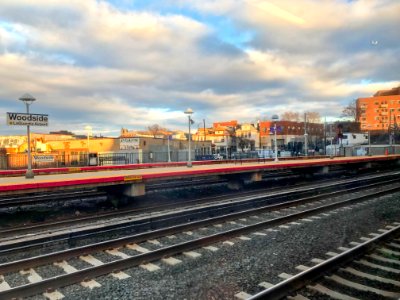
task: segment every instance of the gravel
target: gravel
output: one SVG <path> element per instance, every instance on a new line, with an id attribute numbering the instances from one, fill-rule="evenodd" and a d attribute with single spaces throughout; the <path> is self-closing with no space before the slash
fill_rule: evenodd
<path id="1" fill-rule="evenodd" d="M 75 285 L 66 288 L 60 289 L 67 299 L 205 299 L 212 296 L 220 296 L 224 299 L 234 299 L 234 294 L 243 291 L 251 294 L 260 291 L 258 284 L 263 281 L 274 283 L 281 281 L 278 277 L 281 272 L 296 274 L 295 266 L 300 264 L 311 265 L 311 258 L 327 258 L 325 253 L 329 251 L 338 252 L 337 248 L 341 246 L 348 247 L 351 241 L 359 241 L 359 238 L 400 219 L 400 199 L 398 195 L 381 197 L 364 205 L 356 205 L 352 210 L 342 209 L 335 213 L 312 222 L 301 222 L 301 225 L 293 225 L 288 229 L 281 229 L 277 232 L 269 232 L 265 230 L 266 236 L 247 235 L 253 239 L 244 241 L 237 238 L 230 240 L 235 243 L 232 247 L 222 243 L 214 244 L 220 249 L 215 252 L 203 249 L 195 250 L 203 255 L 197 259 L 188 258 L 182 255 L 175 257 L 183 261 L 179 264 L 171 267 L 162 262 L 155 262 L 160 266 L 160 270 L 152 272 L 136 267 L 124 271 L 132 277 L 121 281 L 108 275 L 96 279 L 103 287 L 91 290 Z M 354 296 L 364 299 L 378 299 L 370 293 L 360 293 Z"/>

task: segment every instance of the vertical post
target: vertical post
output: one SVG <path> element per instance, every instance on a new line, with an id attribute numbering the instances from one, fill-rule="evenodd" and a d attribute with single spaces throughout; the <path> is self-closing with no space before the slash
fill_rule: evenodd
<path id="1" fill-rule="evenodd" d="M 184 113 L 188 115 L 188 125 L 189 129 L 188 144 L 188 156 L 187 167 L 192 167 L 191 156 L 191 123 L 193 122 L 191 118 L 191 114 L 193 114 L 193 110 L 189 108 L 184 112 Z"/>
<path id="2" fill-rule="evenodd" d="M 188 149 L 188 158 L 187 167 L 192 167 L 191 156 L 191 118 L 189 114 L 188 116 L 189 129 L 189 133 L 188 140 L 189 138 Z"/>
<path id="3" fill-rule="evenodd" d="M 167 138 L 167 144 L 168 158 L 168 162 L 171 162 L 170 149 L 170 135 L 168 135 Z"/>
<path id="4" fill-rule="evenodd" d="M 34 178 L 34 174 L 32 170 L 32 162 L 31 151 L 30 132 L 30 125 L 27 125 L 27 138 L 28 150 L 27 154 L 28 156 L 28 166 L 26 174 L 25 178 L 30 179 Z M 27 114 L 29 114 L 29 103 L 25 101 Z"/>
<path id="5" fill-rule="evenodd" d="M 327 149 L 326 151 L 327 145 L 327 141 L 326 128 L 327 124 L 326 123 L 326 118 L 325 116 L 324 127 L 324 154 L 326 157 L 327 153 Z"/>
<path id="6" fill-rule="evenodd" d="M 307 130 L 307 116 L 305 112 L 304 114 L 304 136 L 305 144 L 304 142 L 305 151 L 305 155 L 307 158 L 308 154 L 308 140 L 307 135 L 308 137 Z"/>
<path id="7" fill-rule="evenodd" d="M 27 153 L 28 163 L 27 170 L 25 176 L 25 178 L 29 179 L 33 179 L 34 178 L 34 174 L 32 168 L 31 146 L 30 139 L 30 126 L 31 125 L 27 124 Z M 29 94 L 25 94 L 18 99 L 22 101 L 25 102 L 27 115 L 29 115 L 30 114 L 29 109 L 29 105 L 33 103 L 36 99 Z"/>
<path id="8" fill-rule="evenodd" d="M 274 135 L 275 151 L 275 162 L 279 161 L 278 160 L 277 144 L 277 126 L 276 121 L 274 125 L 274 130 L 275 134 Z"/>
<path id="9" fill-rule="evenodd" d="M 368 151 L 368 155 L 371 156 L 371 144 L 370 133 L 370 129 L 368 132 L 368 144 L 369 146 Z"/>
<path id="10" fill-rule="evenodd" d="M 203 119 L 203 133 L 204 137 L 203 142 L 203 155 L 207 154 L 206 151 L 205 147 L 206 137 L 205 123 L 205 119 Z"/>

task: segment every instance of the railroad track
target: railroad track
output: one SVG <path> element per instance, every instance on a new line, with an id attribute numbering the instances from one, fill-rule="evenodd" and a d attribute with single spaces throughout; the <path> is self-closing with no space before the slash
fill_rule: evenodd
<path id="1" fill-rule="evenodd" d="M 295 268 L 301 272 L 296 275 L 284 274 L 279 277 L 286 279 L 276 285 L 263 282 L 263 286 L 271 286 L 255 295 L 247 297 L 249 300 L 262 299 L 268 299 L 272 300 L 285 298 L 295 300 L 320 299 L 345 299 L 349 300 L 364 299 L 400 299 L 400 281 L 398 280 L 400 272 L 400 222 L 388 226 L 379 233 L 371 233 L 369 237 L 362 238 L 362 242 L 352 242 L 350 248 L 342 247 L 338 249 L 343 253 L 328 253 L 329 259 L 313 259 L 310 263 L 315 265 L 311 267 L 300 265 Z"/>
<path id="2" fill-rule="evenodd" d="M 122 209 L 115 211 L 98 212 L 94 214 L 85 216 L 76 216 L 65 219 L 55 221 L 27 224 L 10 228 L 4 228 L 0 229 L 0 237 L 13 236 L 19 236 L 25 233 L 31 233 L 38 230 L 53 230 L 57 227 L 64 226 L 70 226 L 85 222 L 92 222 L 125 216 L 151 213 L 178 207 L 185 207 L 224 200 L 232 198 L 232 194 L 209 197 L 206 197 L 182 201 L 163 204 L 155 204 L 142 208 Z M 255 190 L 257 191 L 239 191 L 235 193 L 235 197 L 240 196 L 247 196 L 265 194 L 265 191 Z M 78 196 L 85 195 L 86 198 L 100 196 L 106 197 L 105 193 L 94 191 L 88 191 L 86 192 L 77 193 Z M 282 189 L 282 187 L 276 187 L 268 188 L 269 193 Z M 50 197 L 61 197 L 57 194 L 52 194 L 44 197 L 47 199 L 53 199 Z M 309 183 L 301 183 L 294 186 L 297 187 L 302 187 L 310 185 Z M 65 200 L 61 195 L 62 198 L 54 201 L 61 202 Z M 73 193 L 71 199 L 77 200 L 81 198 L 73 198 Z M 158 184 L 156 188 L 157 189 L 161 188 Z M 319 182 L 325 182 L 323 179 Z"/>
<path id="3" fill-rule="evenodd" d="M 147 268 L 154 268 L 151 262 L 163 260 L 171 264 L 180 263 L 174 256 L 183 253 L 189 256 L 196 256 L 196 249 L 204 247 L 210 251 L 215 251 L 214 245 L 219 242 L 228 242 L 234 238 L 248 239 L 246 235 L 253 234 L 261 236 L 266 235 L 265 230 L 273 230 L 278 226 L 285 226 L 294 222 L 305 222 L 310 218 L 323 218 L 326 213 L 332 213 L 343 207 L 351 207 L 355 208 L 362 202 L 382 196 L 400 191 L 400 184 L 394 183 L 381 190 L 376 190 L 376 186 L 364 191 L 362 195 L 359 191 L 343 201 L 343 195 L 333 192 L 336 198 L 314 201 L 307 204 L 298 200 L 288 203 L 275 205 L 274 210 L 281 205 L 278 215 L 271 213 L 271 207 L 264 207 L 188 223 L 90 245 L 11 262 L 0 265 L 0 273 L 2 277 L 3 289 L 0 293 L 0 299 L 5 299 L 40 294 L 46 291 L 50 293 L 59 293 L 55 289 L 80 282 L 84 285 L 96 285 L 94 278 L 102 275 L 111 274 L 116 277 L 125 278 L 126 274 L 122 270 L 140 265 Z M 25 268 L 24 274 L 29 274 L 30 283 L 15 287 L 6 286 L 7 278 L 3 275 L 20 271 Z M 63 274 L 43 279 L 35 272 L 34 268 L 52 264 L 63 270 Z M 92 266 L 79 270 L 72 266 L 68 261 L 78 256 Z M 104 251 L 115 259 L 109 262 L 103 262 L 95 258 L 95 254 Z M 155 249 L 146 249 L 139 244 L 151 241 Z M 161 244 L 158 240 L 163 239 Z M 175 238 L 178 242 L 174 243 Z"/>
<path id="4" fill-rule="evenodd" d="M 73 225 L 76 220 L 40 225 L 34 229 L 41 229 L 42 231 L 34 231 L 30 228 L 20 228 L 0 231 L 0 255 L 4 256 L 11 252 L 27 250 L 34 247 L 48 246 L 57 242 L 66 242 L 70 245 L 81 239 L 86 239 L 106 234 L 121 233 L 128 235 L 132 232 L 140 232 L 183 223 L 192 220 L 199 220 L 235 213 L 244 215 L 259 211 L 271 211 L 285 208 L 290 206 L 306 204 L 334 196 L 340 196 L 352 192 L 362 191 L 367 188 L 379 187 L 383 181 L 387 184 L 397 182 L 400 172 L 393 172 L 382 175 L 364 176 L 360 178 L 332 182 L 298 186 L 283 192 L 278 188 L 278 191 L 258 194 L 247 194 L 234 198 L 223 197 L 221 202 L 202 204 L 196 207 L 184 208 L 168 212 L 162 211 L 148 215 L 132 217 L 132 214 L 138 214 L 137 210 L 118 213 L 127 217 L 120 219 L 114 219 L 118 214 L 111 214 L 85 219 L 92 221 L 102 219 L 103 221 L 99 224 L 90 223 L 89 225 L 75 226 L 74 230 L 64 230 Z M 292 199 L 300 199 L 293 202 L 286 202 Z M 57 233 L 56 226 L 62 226 Z M 27 237 L 19 236 L 23 233 L 27 234 Z M 42 230 L 50 227 L 51 231 Z M 209 197 L 205 200 L 210 201 Z"/>
<path id="5" fill-rule="evenodd" d="M 49 203 L 56 204 L 62 203 L 68 201 L 77 200 L 86 201 L 98 199 L 99 200 L 107 200 L 107 193 L 103 191 L 94 189 L 86 189 L 88 190 L 68 191 L 64 191 L 42 194 L 22 195 L 12 196 L 14 197 L 6 196 L 0 197 L 0 209 L 8 209 Z M 227 179 L 215 178 L 210 178 L 196 178 L 189 180 L 172 181 L 156 183 L 149 183 L 146 188 L 150 193 L 162 190 L 172 190 L 185 188 L 196 185 L 196 187 L 217 185 L 226 183 Z M 270 174 L 263 175 L 264 180 L 272 178 L 279 180 L 291 178 L 297 178 L 299 177 L 290 172 L 285 171 L 281 171 Z"/>

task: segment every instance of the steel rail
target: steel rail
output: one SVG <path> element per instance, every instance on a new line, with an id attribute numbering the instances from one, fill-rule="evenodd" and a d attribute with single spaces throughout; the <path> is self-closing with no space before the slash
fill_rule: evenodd
<path id="1" fill-rule="evenodd" d="M 40 196 L 36 195 L 26 196 L 22 199 L 17 197 L 15 198 L 0 199 L 0 208 L 8 208 L 14 206 L 30 205 L 48 202 L 51 201 L 64 201 L 70 199 L 78 198 L 87 197 L 106 196 L 104 192 L 92 191 L 78 191 L 80 192 L 57 193 L 59 194 L 42 195 Z M 53 199 L 56 198 L 56 200 Z"/>
<path id="2" fill-rule="evenodd" d="M 21 234 L 27 231 L 32 231 L 32 229 L 44 229 L 49 228 L 54 229 L 55 226 L 74 224 L 87 221 L 93 221 L 100 220 L 105 218 L 116 217 L 127 215 L 134 213 L 144 213 L 153 212 L 157 209 L 158 210 L 167 209 L 171 207 L 176 208 L 177 203 L 175 201 L 174 203 L 155 205 L 144 208 L 125 209 L 117 211 L 105 212 L 96 213 L 96 215 L 85 216 L 79 217 L 75 217 L 72 219 L 66 219 L 53 222 L 48 222 L 40 224 L 32 224 L 10 228 L 0 229 L 0 236 L 3 236 L 12 234 L 16 235 Z M 226 195 L 202 198 L 185 201 L 184 203 L 178 203 L 183 207 L 195 204 L 201 204 L 205 202 L 209 202 L 217 200 L 228 200 L 232 195 L 227 193 Z M 249 195 L 257 195 L 261 193 L 266 193 L 265 191 L 261 191 L 251 191 L 239 192 L 235 194 L 236 198 L 239 194 L 240 196 Z M 272 192 L 276 190 L 281 190 L 282 187 L 269 188 L 267 192 Z M 300 184 L 295 186 L 298 187 L 304 186 L 304 184 Z"/>
<path id="3" fill-rule="evenodd" d="M 376 248 L 381 243 L 396 236 L 400 236 L 400 225 L 392 229 L 346 251 L 304 271 L 271 287 L 249 298 L 249 300 L 262 299 L 274 300 L 281 299 L 291 293 L 302 288 L 306 285 L 320 278 L 323 274 L 341 268 L 339 267 L 352 261 L 356 258 Z"/>
<path id="4" fill-rule="evenodd" d="M 71 220 L 72 219 L 65 220 L 61 220 L 54 222 L 48 222 L 40 224 L 30 224 L 28 227 L 27 225 L 14 227 L 9 229 L 0 229 L 0 236 L 15 235 L 20 235 L 27 231 L 30 232 L 34 229 L 43 230 L 47 228 L 54 229 L 55 226 L 74 224 L 87 221 L 93 221 L 100 220 L 106 217 L 115 217 L 127 215 L 134 213 L 142 213 L 151 211 L 154 209 L 160 209 L 172 207 L 175 207 L 176 203 L 172 203 L 164 205 L 156 205 L 149 207 L 145 209 L 131 209 L 119 211 L 97 213 L 96 215 L 92 216 L 75 217 Z M 186 206 L 195 203 L 199 203 L 212 200 L 219 199 L 223 199 L 228 197 L 231 195 L 225 195 L 209 198 L 204 198 L 187 201 L 182 204 Z M 251 195 L 259 193 L 259 192 L 250 191 L 252 192 L 242 192 L 239 194 L 243 195 L 247 194 Z M 267 190 L 269 192 L 280 189 L 282 187 L 278 187 Z M 396 175 L 396 171 L 394 174 L 384 174 L 383 177 Z M 58 195 L 56 193 L 51 195 L 47 195 L 44 197 L 53 197 Z M 105 196 L 105 194 L 99 194 L 98 196 Z M 305 185 L 303 184 L 299 184 L 298 187 Z M 38 196 L 32 195 L 37 198 L 42 196 Z M 93 194 L 91 196 L 95 196 L 97 195 Z M 26 196 L 22 197 L 26 199 Z M 367 178 L 366 180 L 371 180 Z"/>
<path id="5" fill-rule="evenodd" d="M 6 299 L 16 297 L 25 297 L 37 294 L 42 292 L 49 288 L 54 289 L 79 282 L 89 278 L 93 278 L 113 272 L 157 260 L 208 245 L 266 228 L 279 225 L 312 215 L 363 201 L 372 197 L 376 197 L 395 192 L 400 190 L 400 185 L 384 191 L 376 192 L 367 195 L 354 197 L 354 198 L 303 211 L 286 216 L 245 226 L 241 228 L 226 231 L 179 244 L 159 249 L 152 252 L 114 261 L 100 266 L 87 268 L 76 272 L 51 278 L 35 283 L 28 284 L 0 292 L 0 299 Z M 60 252 L 45 256 L 14 262 L 14 266 L 23 266 L 26 268 L 37 266 L 40 260 L 40 265 L 44 263 L 49 263 L 69 258 L 70 253 Z M 14 270 L 13 263 L 0 265 L 0 275 Z M 160 236 L 160 232 L 155 233 L 141 234 L 141 240 L 146 239 L 155 238 Z M 90 246 L 92 252 L 104 249 L 104 243 L 101 248 L 98 244 Z M 168 228 L 167 235 L 175 232 L 176 228 Z M 84 255 L 84 252 L 73 253 L 79 255 Z M 78 251 L 78 248 L 71 250 Z M 118 247 L 116 244 L 112 247 Z"/>
<path id="6" fill-rule="evenodd" d="M 73 239 L 89 237 L 101 233 L 111 233 L 117 231 L 128 230 L 134 227 L 140 226 L 151 229 L 159 227 L 163 223 L 176 223 L 193 219 L 209 212 L 206 208 L 200 208 L 193 211 L 185 211 L 184 214 L 178 213 L 171 214 L 167 216 L 163 215 L 156 217 L 152 217 L 144 219 L 129 221 L 123 224 L 116 224 L 105 227 L 97 228 L 83 229 L 78 232 L 72 232 L 60 234 L 56 236 L 46 237 L 41 237 L 34 240 L 29 240 L 8 244 L 4 244 L 0 246 L 0 255 L 7 255 L 13 252 L 24 250 L 37 246 L 41 246 L 56 241 L 64 241 L 62 240 L 72 241 Z M 259 206 L 255 208 L 247 209 L 238 212 L 234 212 L 212 218 L 217 222 L 225 222 L 223 221 L 243 217 L 257 213 L 276 210 L 296 205 L 300 205 L 308 202 L 348 193 L 351 191 L 355 191 L 367 188 L 371 188 L 383 184 L 380 182 L 376 182 L 371 184 L 353 188 L 326 193 L 321 193 L 292 201 L 269 205 Z M 227 210 L 231 212 L 232 208 L 228 202 L 227 206 L 212 207 L 213 216 L 223 212 Z M 265 200 L 263 196 L 251 200 L 261 202 L 270 201 L 278 199 L 286 193 L 281 193 L 278 195 L 274 195 Z M 239 205 L 244 206 L 249 206 L 247 202 L 250 199 L 244 199 Z M 296 190 L 288 193 L 287 198 L 295 194 L 300 192 Z M 385 185 L 391 182 L 397 182 L 396 178 L 389 181 L 385 181 Z M 199 222 L 201 225 L 204 220 L 200 220 L 192 223 Z M 314 187 L 305 191 L 318 189 Z M 184 224 L 175 226 L 186 226 Z M 252 203 L 252 207 L 257 206 Z M 236 209 L 240 208 L 237 204 Z"/>

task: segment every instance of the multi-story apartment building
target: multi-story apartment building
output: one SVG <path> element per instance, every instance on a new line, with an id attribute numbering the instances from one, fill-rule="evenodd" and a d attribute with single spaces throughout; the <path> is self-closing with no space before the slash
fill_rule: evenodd
<path id="1" fill-rule="evenodd" d="M 370 131 L 387 131 L 400 125 L 400 86 L 389 90 L 381 90 L 374 94 L 373 97 L 361 98 L 357 99 L 356 104 L 356 118 L 361 126 L 361 130 Z"/>
<path id="2" fill-rule="evenodd" d="M 298 142 L 304 139 L 304 134 L 307 133 L 307 137 L 309 142 L 316 143 L 316 140 L 323 137 L 324 133 L 324 125 L 317 123 L 306 123 L 306 131 L 305 128 L 305 122 L 283 121 L 276 121 L 277 133 L 277 143 L 278 147 L 283 147 L 281 146 L 288 145 L 292 142 Z M 275 122 L 271 121 L 261 121 L 260 124 L 260 132 L 261 142 L 262 148 L 270 148 L 274 146 L 273 142 L 274 138 L 274 132 Z"/>

